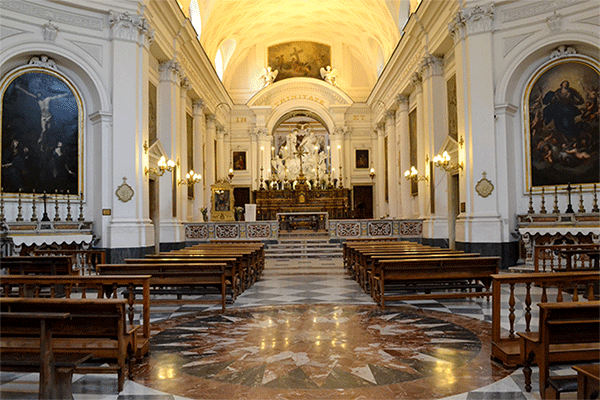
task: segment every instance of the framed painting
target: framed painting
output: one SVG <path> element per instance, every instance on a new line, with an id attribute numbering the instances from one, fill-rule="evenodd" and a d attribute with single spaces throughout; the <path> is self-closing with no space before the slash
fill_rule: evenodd
<path id="1" fill-rule="evenodd" d="M 369 153 L 368 149 L 356 149 L 355 154 L 355 168 L 358 169 L 368 169 L 369 167 Z"/>
<path id="2" fill-rule="evenodd" d="M 82 189 L 82 142 L 83 116 L 81 99 L 76 89 L 68 79 L 56 71 L 40 67 L 26 66 L 17 69 L 6 75 L 0 85 L 1 105 L 1 168 L 0 183 L 4 192 L 21 192 L 25 194 L 40 193 L 67 193 L 78 195 Z"/>
<path id="3" fill-rule="evenodd" d="M 274 70 L 278 71 L 275 82 L 288 78 L 301 77 L 308 77 L 322 79 L 320 75 L 320 69 L 331 65 L 331 47 L 327 45 L 319 43 L 307 41 L 293 41 L 278 44 L 268 47 L 268 65 Z"/>
<path id="4" fill-rule="evenodd" d="M 211 199 L 212 208 L 211 215 L 211 220 L 216 221 L 234 221 L 234 211 L 235 201 L 233 193 L 233 187 L 227 180 L 219 180 L 212 185 L 211 186 L 211 190 L 212 194 Z"/>
<path id="5" fill-rule="evenodd" d="M 233 151 L 232 157 L 233 161 L 233 170 L 236 171 L 244 171 L 247 169 L 246 166 L 246 152 L 244 151 Z"/>
<path id="6" fill-rule="evenodd" d="M 597 62 L 582 56 L 571 56 L 548 62 L 533 75 L 526 88 L 524 96 L 524 110 L 526 146 L 527 187 L 557 186 L 570 184 L 590 184 L 599 182 L 599 115 L 598 98 L 600 83 L 600 67 Z"/>

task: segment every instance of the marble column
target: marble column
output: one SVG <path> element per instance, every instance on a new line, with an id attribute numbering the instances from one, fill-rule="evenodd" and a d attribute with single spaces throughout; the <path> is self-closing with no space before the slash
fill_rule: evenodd
<path id="1" fill-rule="evenodd" d="M 410 191 L 410 182 L 403 178 L 404 171 L 411 168 L 410 162 L 409 121 L 408 117 L 409 105 L 409 97 L 400 93 L 396 98 L 398 107 L 396 113 L 396 127 L 397 131 L 399 164 L 400 184 L 399 188 L 400 196 L 399 210 L 397 215 L 401 218 L 412 218 L 412 197 Z"/>
<path id="2" fill-rule="evenodd" d="M 182 70 L 178 60 L 173 59 L 159 65 L 160 79 L 158 89 L 158 114 L 157 125 L 158 137 L 166 153 L 165 157 L 176 161 L 179 153 L 179 143 L 178 133 L 181 128 L 181 120 L 179 112 Z M 167 172 L 158 179 L 159 184 L 160 230 L 160 243 L 174 243 L 180 241 L 181 237 L 182 226 L 178 218 L 178 202 L 176 178 L 177 168 L 171 172 Z"/>
<path id="3" fill-rule="evenodd" d="M 206 126 L 206 122 L 204 112 L 204 100 L 199 100 L 193 103 L 194 133 L 194 171 L 202 176 L 202 180 L 194 185 L 194 198 L 193 213 L 192 213 L 194 221 L 201 221 L 202 219 L 201 208 L 206 206 L 208 202 L 205 200 L 204 189 L 206 182 L 206 169 L 204 163 L 204 157 Z"/>
<path id="4" fill-rule="evenodd" d="M 446 109 L 446 98 L 445 83 L 443 75 L 443 59 L 429 54 L 423 60 L 421 70 L 423 93 L 423 117 L 424 133 L 419 137 L 423 139 L 423 146 L 431 161 L 436 154 L 441 153 L 441 149 L 445 142 L 447 135 L 446 113 L 439 111 Z M 448 238 L 448 197 L 447 192 L 449 175 L 443 169 L 435 169 L 430 176 L 429 188 L 433 187 L 435 191 L 427 190 L 424 194 L 428 203 L 425 208 L 427 217 L 423 225 L 423 236 L 432 239 L 439 239 L 444 240 Z M 429 173 L 430 165 L 425 165 L 424 173 Z"/>
<path id="5" fill-rule="evenodd" d="M 385 215 L 388 211 L 385 196 L 385 177 L 386 173 L 384 156 L 385 150 L 385 146 L 384 142 L 385 138 L 385 122 L 381 121 L 376 126 L 375 132 L 377 136 L 377 142 L 376 161 L 375 165 L 376 171 L 382 171 L 376 175 L 375 182 L 375 191 L 374 218 L 378 218 Z"/>
<path id="6" fill-rule="evenodd" d="M 205 198 L 207 202 L 207 208 L 210 209 L 211 194 L 211 187 L 216 181 L 216 133 L 216 116 L 213 114 L 206 114 L 206 133 L 205 156 Z"/>
<path id="7" fill-rule="evenodd" d="M 495 132 L 494 77 L 488 72 L 494 70 L 493 43 L 492 35 L 494 12 L 494 7 L 491 3 L 485 5 L 460 9 L 450 27 L 454 40 L 454 50 L 457 75 L 457 92 L 458 128 L 459 136 L 463 137 L 464 145 L 458 154 L 465 162 L 465 173 L 461 174 L 460 189 L 460 201 L 464 204 L 465 212 L 459 215 L 456 228 L 456 241 L 466 243 L 496 243 L 507 242 L 511 239 L 503 235 L 502 223 L 499 213 L 499 190 L 495 190 L 487 197 L 480 196 L 475 189 L 478 181 L 483 178 L 483 172 L 487 174 L 487 179 L 495 185 L 499 183 L 500 176 L 498 166 L 505 163 L 498 163 L 499 157 L 503 155 L 498 146 Z"/>
<path id="8" fill-rule="evenodd" d="M 388 201 L 388 213 L 391 218 L 397 218 L 398 216 L 399 193 L 398 180 L 397 146 L 397 141 L 395 117 L 396 112 L 391 110 L 386 112 L 385 127 L 385 134 L 387 137 L 387 155 L 388 163 L 387 167 Z"/>
<path id="9" fill-rule="evenodd" d="M 109 21 L 111 32 L 111 46 L 113 78 L 113 109 L 112 118 L 98 114 L 96 120 L 103 132 L 103 148 L 110 149 L 103 159 L 106 163 L 100 172 L 107 175 L 109 179 L 102 188 L 102 208 L 111 209 L 110 222 L 102 245 L 109 248 L 138 249 L 151 246 L 154 240 L 153 227 L 149 219 L 149 209 L 147 197 L 147 180 L 144 174 L 144 141 L 148 136 L 148 113 L 149 47 L 155 34 L 144 16 L 127 13 L 110 12 Z M 124 181 L 123 177 L 137 196 L 126 202 L 118 200 L 115 195 L 116 190 Z M 112 130 L 108 125 L 112 121 Z"/>

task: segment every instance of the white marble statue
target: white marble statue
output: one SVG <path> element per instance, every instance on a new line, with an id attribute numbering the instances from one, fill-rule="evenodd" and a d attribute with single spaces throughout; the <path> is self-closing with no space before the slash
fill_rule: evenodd
<path id="1" fill-rule="evenodd" d="M 330 67 L 332 66 L 328 66 L 325 68 L 321 68 L 320 70 L 320 74 L 324 81 L 336 87 L 339 87 L 336 81 L 338 76 L 338 72 L 337 69 Z"/>
<path id="2" fill-rule="evenodd" d="M 278 74 L 278 70 L 273 71 L 271 67 L 269 66 L 267 67 L 266 67 L 260 78 L 262 80 L 263 84 L 262 88 L 263 88 L 273 83 L 276 78 Z"/>

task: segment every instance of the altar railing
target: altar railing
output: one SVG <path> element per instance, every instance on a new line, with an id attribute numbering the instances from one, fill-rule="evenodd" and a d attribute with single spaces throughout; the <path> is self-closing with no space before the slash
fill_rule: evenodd
<path id="1" fill-rule="evenodd" d="M 416 239 L 422 238 L 422 220 L 372 219 L 374 220 L 328 220 L 328 231 L 330 239 L 345 240 L 345 239 L 380 238 Z M 185 237 L 187 242 L 199 242 L 213 240 L 251 240 L 274 241 L 279 239 L 279 222 L 274 221 L 261 221 L 251 222 L 241 221 L 185 223 Z"/>

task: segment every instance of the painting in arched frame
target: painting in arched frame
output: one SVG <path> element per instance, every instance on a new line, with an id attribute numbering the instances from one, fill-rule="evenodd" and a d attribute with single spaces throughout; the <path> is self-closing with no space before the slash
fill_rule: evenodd
<path id="1" fill-rule="evenodd" d="M 582 57 L 571 56 L 556 60 L 545 65 L 535 73 L 527 87 L 524 102 L 527 151 L 528 187 L 554 186 L 597 183 L 599 179 L 599 95 L 600 78 L 598 65 Z"/>
<path id="2" fill-rule="evenodd" d="M 1 90 L 1 155 L 2 171 L 0 181 L 4 192 L 13 193 L 20 192 L 24 194 L 41 193 L 79 194 L 82 190 L 82 103 L 78 92 L 68 79 L 55 70 L 32 66 L 15 69 L 2 79 Z"/>

